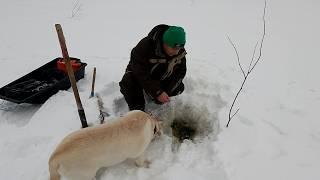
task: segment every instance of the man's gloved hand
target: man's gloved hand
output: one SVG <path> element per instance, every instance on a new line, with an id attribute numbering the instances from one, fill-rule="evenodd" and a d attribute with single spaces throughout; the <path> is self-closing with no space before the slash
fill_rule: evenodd
<path id="1" fill-rule="evenodd" d="M 170 98 L 166 92 L 162 92 L 157 98 L 158 101 L 162 103 L 166 103 L 170 101 Z"/>

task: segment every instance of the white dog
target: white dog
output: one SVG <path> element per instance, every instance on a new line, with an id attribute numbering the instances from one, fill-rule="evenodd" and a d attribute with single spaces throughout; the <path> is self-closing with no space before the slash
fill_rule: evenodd
<path id="1" fill-rule="evenodd" d="M 78 130 L 72 133 L 63 139 L 51 156 L 49 162 L 50 180 L 60 180 L 60 175 L 71 180 L 90 180 L 94 178 L 98 169 L 102 167 L 106 167 L 111 166 L 132 158 L 136 160 L 136 165 L 141 166 L 146 166 L 148 162 L 144 160 L 144 152 L 155 135 L 159 135 L 160 131 L 159 123 L 156 119 L 141 111 L 132 111 L 115 121 L 101 125 Z"/>

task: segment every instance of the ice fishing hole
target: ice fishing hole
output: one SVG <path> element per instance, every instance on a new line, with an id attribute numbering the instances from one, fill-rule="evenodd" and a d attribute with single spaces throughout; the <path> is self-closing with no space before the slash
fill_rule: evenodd
<path id="1" fill-rule="evenodd" d="M 197 106 L 193 104 L 187 103 L 178 102 L 170 107 L 169 107 L 163 112 L 161 113 L 160 118 L 163 122 L 163 132 L 167 135 L 177 139 L 181 143 L 186 139 L 190 140 L 195 142 L 200 140 L 215 132 L 215 130 L 218 126 L 216 123 L 218 122 L 216 117 L 218 116 L 214 113 L 210 113 L 206 106 Z"/>

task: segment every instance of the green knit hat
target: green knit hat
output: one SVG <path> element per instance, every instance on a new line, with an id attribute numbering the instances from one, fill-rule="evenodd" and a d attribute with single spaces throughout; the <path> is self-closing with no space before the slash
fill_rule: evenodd
<path id="1" fill-rule="evenodd" d="M 186 37 L 184 29 L 181 27 L 175 26 L 171 26 L 164 32 L 163 37 L 163 43 L 164 43 L 170 47 L 174 48 L 175 47 L 184 47 L 184 46 L 186 42 Z"/>

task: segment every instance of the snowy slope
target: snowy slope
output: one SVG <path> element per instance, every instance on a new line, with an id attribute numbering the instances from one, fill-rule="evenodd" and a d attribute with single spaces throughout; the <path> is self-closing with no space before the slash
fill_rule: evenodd
<path id="1" fill-rule="evenodd" d="M 168 125 L 175 116 L 194 119 L 200 133 L 195 142 L 185 141 L 176 154 L 171 151 L 171 137 L 167 133 L 148 147 L 147 154 L 152 163 L 149 169 L 137 168 L 129 161 L 98 172 L 97 179 L 216 179 L 223 180 L 286 179 L 295 180 L 306 179 L 315 180 L 320 178 L 320 136 L 318 110 L 320 106 L 319 61 L 318 53 L 320 37 L 320 24 L 318 20 L 320 3 L 314 0 L 299 1 L 295 0 L 268 1 L 266 17 L 267 32 L 263 50 L 262 60 L 250 76 L 236 106 L 241 109 L 232 121 L 229 128 L 225 128 L 229 108 L 235 94 L 240 86 L 242 78 L 234 50 L 228 41 L 227 36 L 231 37 L 239 50 L 241 61 L 245 67 L 249 64 L 255 43 L 262 37 L 262 17 L 264 1 L 244 0 L 239 1 L 233 0 L 217 1 L 207 0 L 171 1 L 167 0 L 159 1 L 138 0 L 134 1 L 97 0 L 61 1 L 36 0 L 24 1 L 13 0 L 0 3 L 0 83 L 1 87 L 47 62 L 61 55 L 54 24 L 58 23 L 62 24 L 70 55 L 79 58 L 88 63 L 85 78 L 77 83 L 89 123 L 98 124 L 98 112 L 95 98 L 89 99 L 92 69 L 97 66 L 96 89 L 101 95 L 112 116 L 109 120 L 126 112 L 127 108 L 122 100 L 117 83 L 121 78 L 127 64 L 131 48 L 157 24 L 164 23 L 183 26 L 187 33 L 187 60 L 188 72 L 185 80 L 186 92 L 158 111 Z M 80 128 L 80 124 L 72 91 L 59 91 L 40 107 L 24 104 L 18 106 L 0 100 L 0 179 L 15 180 L 37 180 L 48 179 L 48 158 L 61 139 L 69 133 Z M 2 107 L 12 107 L 7 110 Z"/>

